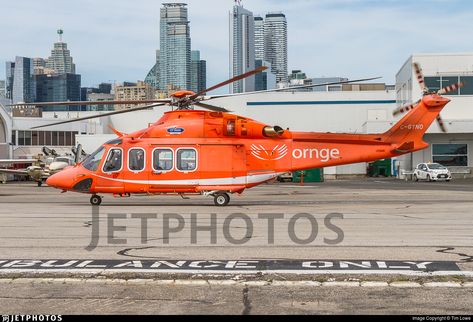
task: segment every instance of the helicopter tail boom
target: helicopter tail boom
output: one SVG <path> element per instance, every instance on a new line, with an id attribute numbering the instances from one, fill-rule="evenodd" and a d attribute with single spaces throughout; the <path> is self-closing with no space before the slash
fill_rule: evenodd
<path id="1" fill-rule="evenodd" d="M 423 139 L 424 134 L 435 120 L 439 121 L 439 114 L 445 106 L 450 100 L 435 94 L 425 96 L 414 106 L 413 106 L 411 111 L 402 118 L 390 129 L 382 135 L 384 141 L 398 146 L 393 149 L 393 153 L 400 154 L 416 151 L 427 147 L 428 145 Z M 441 122 L 438 126 L 444 126 Z"/>
<path id="2" fill-rule="evenodd" d="M 362 162 L 368 162 L 392 157 L 426 148 L 428 144 L 423 141 L 423 136 L 432 123 L 439 117 L 439 113 L 450 100 L 435 94 L 424 96 L 420 102 L 415 106 L 400 120 L 395 125 L 383 134 L 349 134 L 306 132 L 292 132 L 292 155 L 291 171 L 334 166 Z"/>

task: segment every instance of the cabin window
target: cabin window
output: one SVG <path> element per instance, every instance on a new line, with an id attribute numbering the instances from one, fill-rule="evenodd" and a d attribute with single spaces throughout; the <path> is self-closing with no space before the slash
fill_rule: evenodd
<path id="1" fill-rule="evenodd" d="M 130 171 L 137 172 L 143 171 L 145 167 L 145 153 L 144 149 L 140 148 L 133 148 L 129 150 L 128 161 L 128 167 Z"/>
<path id="2" fill-rule="evenodd" d="M 185 172 L 190 171 L 194 171 L 197 167 L 197 152 L 195 149 L 183 148 L 177 150 L 177 168 L 179 171 L 183 171 Z"/>
<path id="3" fill-rule="evenodd" d="M 123 162 L 123 156 L 122 149 L 117 148 L 113 148 L 111 149 L 110 149 L 105 162 L 103 166 L 103 172 L 109 172 L 107 173 L 117 172 L 121 171 Z"/>
<path id="4" fill-rule="evenodd" d="M 167 149 L 155 149 L 153 153 L 153 169 L 156 171 L 168 171 L 172 170 L 173 166 L 173 151 L 170 149 L 165 148 Z"/>
<path id="5" fill-rule="evenodd" d="M 96 171 L 104 154 L 105 148 L 102 146 L 97 150 L 89 156 L 82 162 L 82 166 L 88 170 L 91 171 Z"/>

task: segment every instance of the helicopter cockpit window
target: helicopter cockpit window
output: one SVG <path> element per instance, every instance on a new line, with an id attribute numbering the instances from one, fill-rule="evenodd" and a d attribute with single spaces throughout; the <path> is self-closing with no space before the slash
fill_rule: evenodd
<path id="1" fill-rule="evenodd" d="M 181 171 L 193 171 L 196 169 L 197 165 L 197 154 L 196 150 L 192 149 L 179 149 L 177 152 L 177 169 Z"/>
<path id="2" fill-rule="evenodd" d="M 104 154 L 105 150 L 106 149 L 102 146 L 97 150 L 86 158 L 82 163 L 83 167 L 90 171 L 96 171 Z"/>
<path id="3" fill-rule="evenodd" d="M 128 162 L 128 166 L 130 171 L 139 172 L 145 169 L 145 152 L 143 149 L 139 148 L 134 148 L 129 150 Z"/>
<path id="4" fill-rule="evenodd" d="M 156 171 L 170 171 L 173 167 L 173 151 L 170 149 L 155 149 L 153 153 L 153 169 Z"/>
<path id="5" fill-rule="evenodd" d="M 103 172 L 117 172 L 121 170 L 122 168 L 122 160 L 123 158 L 121 149 L 113 148 L 111 149 L 110 149 L 106 160 L 103 167 Z"/>

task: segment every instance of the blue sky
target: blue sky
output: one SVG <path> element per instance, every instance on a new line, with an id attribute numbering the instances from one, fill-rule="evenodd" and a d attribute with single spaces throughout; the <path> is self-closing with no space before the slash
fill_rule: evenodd
<path id="1" fill-rule="evenodd" d="M 473 0 L 418 0 L 414 1 L 394 0 L 243 0 L 243 5 L 254 13 L 263 15 L 268 12 L 284 12 L 288 18 L 289 69 L 301 69 L 311 77 L 330 76 L 342 76 L 352 78 L 376 76 L 383 76 L 386 83 L 393 83 L 397 71 L 412 53 L 437 52 L 473 52 Z M 83 86 L 92 86 L 102 82 L 143 80 L 153 64 L 159 38 L 159 11 L 162 1 L 150 0 L 129 1 L 119 0 L 81 0 L 74 1 L 52 0 L 24 0 L 14 1 L 2 0 L 2 13 L 0 19 L 0 80 L 5 78 L 5 61 L 14 59 L 15 55 L 31 57 L 47 57 L 57 37 L 56 32 L 58 28 L 64 29 L 64 39 L 68 44 L 76 64 L 77 72 L 81 74 Z M 228 13 L 233 4 L 233 0 L 187 0 L 191 30 L 192 48 L 200 50 L 202 58 L 208 61 L 208 86 L 228 78 Z"/>

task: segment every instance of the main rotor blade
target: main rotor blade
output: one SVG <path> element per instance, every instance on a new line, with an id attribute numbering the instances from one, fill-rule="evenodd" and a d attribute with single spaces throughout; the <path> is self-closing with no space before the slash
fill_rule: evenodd
<path id="1" fill-rule="evenodd" d="M 400 107 L 399 107 L 393 111 L 393 116 L 395 116 L 399 114 L 407 112 L 415 108 L 420 101 L 421 101 L 420 99 L 414 103 L 404 105 Z"/>
<path id="2" fill-rule="evenodd" d="M 200 96 L 208 92 L 216 89 L 229 84 L 248 77 L 268 69 L 268 67 L 264 66 L 263 66 L 256 68 L 256 69 L 243 74 L 237 76 L 206 89 L 195 94 L 189 97 L 189 100 L 193 100 Z"/>
<path id="3" fill-rule="evenodd" d="M 324 86 L 354 83 L 358 82 L 374 80 L 382 78 L 383 77 L 374 77 L 372 78 L 368 78 L 352 80 L 335 82 L 330 82 L 318 84 L 307 85 L 303 85 L 291 87 L 282 88 L 265 90 L 249 92 L 237 93 L 230 94 L 214 95 L 206 97 L 205 96 L 205 100 L 208 100 L 218 98 L 229 97 L 233 96 L 250 95 L 262 93 L 278 92 L 283 91 L 291 91 L 299 89 L 311 88 L 315 87 Z"/>
<path id="4" fill-rule="evenodd" d="M 436 120 L 438 124 L 439 127 L 444 134 L 445 132 L 446 134 L 447 130 L 444 124 L 443 120 L 440 115 L 441 114 L 437 115 Z"/>
<path id="5" fill-rule="evenodd" d="M 208 104 L 199 102 L 195 102 L 194 105 L 196 105 L 212 111 L 219 112 L 230 112 L 230 111 L 224 108 Z"/>
<path id="6" fill-rule="evenodd" d="M 414 70 L 420 87 L 423 92 L 426 93 L 428 92 L 428 89 L 425 84 L 424 78 L 421 67 L 420 66 L 416 61 L 415 63 L 413 63 Z"/>
<path id="7" fill-rule="evenodd" d="M 164 103 L 171 102 L 171 99 L 160 99 L 158 100 L 140 100 L 106 101 L 79 101 L 57 102 L 45 102 L 25 103 L 11 104 L 6 106 L 16 107 L 35 106 L 66 106 L 89 105 L 126 105 L 143 104 L 160 103 Z"/>
<path id="8" fill-rule="evenodd" d="M 456 84 L 449 85 L 441 89 L 436 93 L 439 95 L 443 95 L 455 90 L 459 89 L 459 88 L 464 86 L 464 83 L 462 82 L 458 82 L 460 83 L 454 83 Z"/>
<path id="9" fill-rule="evenodd" d="M 30 129 L 34 129 L 58 125 L 69 123 L 85 120 L 97 118 L 114 115 L 127 113 L 136 111 L 143 110 L 158 106 L 166 105 L 168 103 L 159 103 L 157 104 L 147 105 L 142 107 L 138 107 L 120 110 L 118 111 L 109 112 L 97 115 L 88 116 L 80 118 L 69 119 L 69 120 L 38 126 L 33 127 Z"/>

